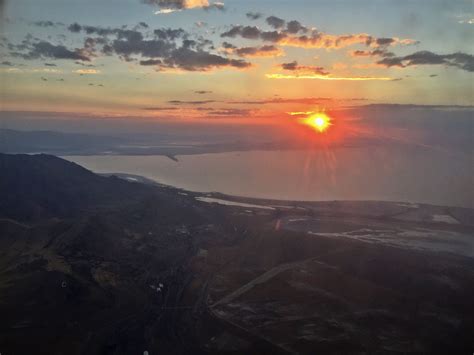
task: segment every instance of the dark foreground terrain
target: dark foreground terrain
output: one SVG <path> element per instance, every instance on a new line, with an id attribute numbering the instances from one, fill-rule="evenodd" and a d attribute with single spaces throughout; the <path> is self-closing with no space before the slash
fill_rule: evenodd
<path id="1" fill-rule="evenodd" d="M 133 178 L 95 175 L 79 166 L 49 155 L 0 155 L 0 354 L 5 355 L 28 354 L 144 354 L 256 354 L 273 353 L 332 354 L 471 354 L 474 350 L 474 210 L 385 202 L 287 202 L 243 199 L 215 194 L 201 195 Z"/>

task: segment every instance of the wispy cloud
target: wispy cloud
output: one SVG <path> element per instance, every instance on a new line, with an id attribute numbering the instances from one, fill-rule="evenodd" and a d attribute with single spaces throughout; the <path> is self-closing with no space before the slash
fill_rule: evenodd
<path id="1" fill-rule="evenodd" d="M 333 98 L 325 97 L 304 97 L 300 98 L 271 98 L 255 100 L 237 101 L 232 101 L 227 103 L 235 104 L 252 105 L 280 104 L 284 105 L 288 104 L 309 105 L 313 105 L 326 104 L 333 101 L 337 101 Z M 349 98 L 344 101 L 365 101 L 368 99 L 362 98 Z"/>
<path id="2" fill-rule="evenodd" d="M 73 70 L 73 73 L 87 75 L 91 75 L 100 74 L 101 72 L 100 70 L 94 69 L 76 69 L 78 70 Z"/>
<path id="3" fill-rule="evenodd" d="M 299 65 L 297 61 L 292 61 L 294 62 L 284 63 L 279 66 L 284 70 L 289 71 L 290 71 L 295 75 L 301 76 L 302 75 L 316 75 L 325 76 L 329 75 L 329 71 L 328 73 L 323 67 L 319 66 L 303 65 Z"/>
<path id="4" fill-rule="evenodd" d="M 60 22 L 44 21 L 35 21 L 37 22 L 32 22 L 31 24 L 38 27 L 48 28 L 49 27 L 55 27 L 64 26 L 64 23 Z"/>
<path id="5" fill-rule="evenodd" d="M 314 74 L 305 74 L 301 75 L 274 73 L 272 74 L 266 74 L 266 77 L 270 79 L 308 79 L 317 80 L 340 81 L 392 81 L 397 80 L 397 78 L 385 77 L 358 76 L 348 77 L 340 77 L 328 75 Z"/>
<path id="6" fill-rule="evenodd" d="M 262 16 L 263 18 L 263 14 L 258 12 L 247 12 L 246 15 L 247 18 L 251 20 L 257 20 L 261 18 Z"/>
<path id="7" fill-rule="evenodd" d="M 387 67 L 399 67 L 403 68 L 411 66 L 424 65 L 444 65 L 450 67 L 455 67 L 470 72 L 474 72 L 474 56 L 463 52 L 459 52 L 448 54 L 438 54 L 428 51 L 420 51 L 412 54 L 400 57 L 392 57 L 384 58 L 378 61 L 377 64 Z"/>
<path id="8" fill-rule="evenodd" d="M 167 102 L 169 103 L 167 104 L 178 105 L 199 105 L 208 104 L 216 102 L 215 100 L 200 100 L 190 101 L 176 100 L 172 100 Z"/>
<path id="9" fill-rule="evenodd" d="M 297 61 L 279 64 L 279 68 L 290 73 L 274 73 L 266 74 L 266 77 L 270 79 L 307 79 L 318 80 L 341 81 L 367 81 L 372 80 L 385 81 L 396 80 L 395 78 L 367 76 L 336 76 L 332 75 L 321 66 L 303 65 L 299 65 Z"/>

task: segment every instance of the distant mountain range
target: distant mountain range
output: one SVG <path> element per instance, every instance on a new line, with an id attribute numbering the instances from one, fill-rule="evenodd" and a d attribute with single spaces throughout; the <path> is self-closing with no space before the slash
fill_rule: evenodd
<path id="1" fill-rule="evenodd" d="M 49 131 L 22 131 L 6 129 L 0 129 L 0 153 L 21 154 L 34 154 L 43 153 L 61 156 L 86 155 L 165 155 L 176 162 L 178 155 L 188 155 L 239 151 L 266 150 L 317 149 L 323 147 L 327 148 L 326 143 L 334 147 L 355 147 L 403 145 L 418 146 L 418 141 L 409 142 L 404 140 L 388 139 L 384 136 L 377 136 L 367 137 L 350 134 L 342 140 L 332 142 L 318 141 L 312 134 L 304 138 L 286 135 L 281 135 L 276 138 L 266 138 L 243 140 L 215 140 L 204 136 L 201 141 L 196 141 L 199 136 L 194 137 L 194 141 L 187 143 L 175 143 L 183 141 L 181 136 L 148 134 L 143 134 L 112 136 L 102 136 L 91 134 L 85 134 Z M 469 149 L 472 141 L 466 143 L 466 139 L 456 140 L 454 145 L 450 143 L 452 148 L 464 150 Z M 438 139 L 436 145 L 440 144 L 444 141 Z"/>
<path id="2" fill-rule="evenodd" d="M 22 131 L 6 129 L 0 129 L 0 152 L 7 153 L 39 153 L 62 154 L 74 154 L 79 152 L 83 154 L 92 153 L 99 153 L 120 144 L 124 143 L 124 139 L 120 138 L 87 134 L 71 133 L 48 131 Z"/>

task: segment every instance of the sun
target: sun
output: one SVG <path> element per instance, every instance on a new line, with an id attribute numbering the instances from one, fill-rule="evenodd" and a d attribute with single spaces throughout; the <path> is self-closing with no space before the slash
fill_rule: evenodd
<path id="1" fill-rule="evenodd" d="M 302 123 L 309 126 L 315 130 L 321 133 L 325 132 L 328 128 L 332 125 L 330 117 L 324 113 L 320 112 L 322 113 L 316 113 L 303 120 L 302 119 Z"/>

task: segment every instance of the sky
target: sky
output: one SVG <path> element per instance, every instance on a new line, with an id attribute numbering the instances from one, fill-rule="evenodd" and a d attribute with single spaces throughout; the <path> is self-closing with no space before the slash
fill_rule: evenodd
<path id="1" fill-rule="evenodd" d="M 132 118 L 151 120 L 261 123 L 285 121 L 317 111 L 362 105 L 389 104 L 459 107 L 473 105 L 473 84 L 474 58 L 473 54 L 474 14 L 473 1 L 465 0 L 365 0 L 355 1 L 325 0 L 321 1 L 297 0 L 215 0 L 0 0 L 0 110 L 5 113 L 22 112 L 68 116 Z"/>

